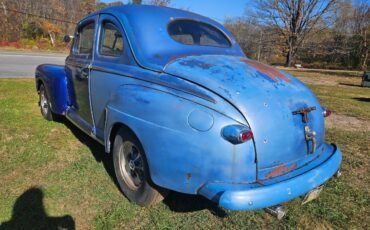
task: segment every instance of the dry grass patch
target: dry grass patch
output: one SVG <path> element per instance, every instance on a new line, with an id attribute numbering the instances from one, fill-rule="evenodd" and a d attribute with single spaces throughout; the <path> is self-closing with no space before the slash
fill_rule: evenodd
<path id="1" fill-rule="evenodd" d="M 333 114 L 325 120 L 325 127 L 328 129 L 336 128 L 348 131 L 370 131 L 370 121 L 356 118 L 357 117 L 348 116 L 340 114 Z"/>
<path id="2" fill-rule="evenodd" d="M 360 86 L 361 82 L 361 77 L 364 72 L 354 71 L 332 70 L 306 69 L 298 69 L 282 67 L 279 67 L 279 69 L 283 70 L 297 77 L 301 80 L 306 84 L 313 85 L 338 86 L 345 86 L 356 87 Z"/>

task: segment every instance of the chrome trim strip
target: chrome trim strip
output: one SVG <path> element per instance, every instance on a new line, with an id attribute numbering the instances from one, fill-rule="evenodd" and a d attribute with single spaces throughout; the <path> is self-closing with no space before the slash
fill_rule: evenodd
<path id="1" fill-rule="evenodd" d="M 143 78 L 135 76 L 131 76 L 123 74 L 117 71 L 108 70 L 104 68 L 92 66 L 92 68 L 90 69 L 94 70 L 111 74 L 113 74 L 121 76 L 135 79 L 151 83 L 166 87 L 173 89 L 192 95 L 200 98 L 210 102 L 214 104 L 216 104 L 216 100 L 211 97 L 205 94 L 198 93 L 196 92 L 192 92 L 188 90 L 182 89 L 166 83 L 167 82 L 151 79 Z M 180 78 L 183 80 L 185 79 Z"/>
<path id="2" fill-rule="evenodd" d="M 92 64 L 89 64 L 88 69 L 89 69 L 88 86 L 89 102 L 91 118 L 92 118 L 92 125 L 93 127 L 92 132 L 95 136 L 96 134 L 96 129 L 94 116 L 92 103 L 91 92 L 91 74 Z"/>

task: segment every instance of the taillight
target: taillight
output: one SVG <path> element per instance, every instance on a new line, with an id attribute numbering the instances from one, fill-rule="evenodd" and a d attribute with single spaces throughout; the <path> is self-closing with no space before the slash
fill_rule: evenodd
<path id="1" fill-rule="evenodd" d="M 240 144 L 250 140 L 253 139 L 253 134 L 249 127 L 244 126 L 240 125 L 231 125 L 224 127 L 222 130 L 222 137 L 233 144 Z"/>
<path id="2" fill-rule="evenodd" d="M 325 117 L 329 117 L 330 116 L 332 112 L 328 109 L 324 107 L 323 108 L 323 116 Z"/>
<path id="3" fill-rule="evenodd" d="M 240 138 L 242 142 L 244 142 L 252 139 L 253 138 L 253 134 L 252 131 L 246 131 L 241 133 L 241 138 Z"/>

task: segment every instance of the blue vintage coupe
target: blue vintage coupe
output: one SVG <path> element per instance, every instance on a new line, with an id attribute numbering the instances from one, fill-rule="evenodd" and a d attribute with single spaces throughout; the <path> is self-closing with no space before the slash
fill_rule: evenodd
<path id="1" fill-rule="evenodd" d="M 230 32 L 218 23 L 208 18 L 190 12 L 164 7 L 130 5 L 107 8 L 89 15 L 78 23 L 73 39 L 72 47 L 64 66 L 44 64 L 36 68 L 36 85 L 40 98 L 41 113 L 48 121 L 62 115 L 105 147 L 106 152 L 112 154 L 116 177 L 123 192 L 128 199 L 142 206 L 147 206 L 161 200 L 169 190 L 190 194 L 199 194 L 227 209 L 238 210 L 249 210 L 270 207 L 306 194 L 303 203 L 316 198 L 323 185 L 339 171 L 342 156 L 340 149 L 336 145 L 324 143 L 324 118 L 331 113 L 321 106 L 314 94 L 300 81 L 288 74 L 269 66 L 247 58 Z"/>

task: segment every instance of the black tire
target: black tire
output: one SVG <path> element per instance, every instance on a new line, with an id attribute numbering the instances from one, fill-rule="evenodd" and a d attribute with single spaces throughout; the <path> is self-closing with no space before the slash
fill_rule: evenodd
<path id="1" fill-rule="evenodd" d="M 164 197 L 167 193 L 167 190 L 157 187 L 151 182 L 150 175 L 145 153 L 139 140 L 130 130 L 124 128 L 120 128 L 115 137 L 113 149 L 113 158 L 114 168 L 117 180 L 122 191 L 129 200 L 141 206 L 146 207 L 157 203 L 164 199 Z"/>
<path id="2" fill-rule="evenodd" d="M 49 97 L 43 84 L 41 84 L 39 90 L 39 102 L 40 110 L 42 115 L 46 120 L 53 121 L 54 119 L 52 111 L 51 112 Z"/>

